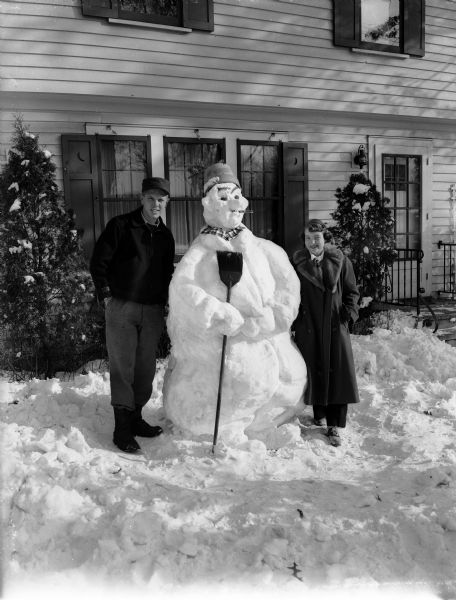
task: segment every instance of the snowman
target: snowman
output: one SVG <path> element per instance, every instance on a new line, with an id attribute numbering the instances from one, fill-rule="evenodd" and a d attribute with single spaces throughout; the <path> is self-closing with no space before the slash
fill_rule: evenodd
<path id="1" fill-rule="evenodd" d="M 233 443 L 257 438 L 270 446 L 279 446 L 277 432 L 286 430 L 293 418 L 303 410 L 303 394 L 306 383 L 306 365 L 290 334 L 290 327 L 297 315 L 300 299 L 300 284 L 284 250 L 272 242 L 255 236 L 242 222 L 249 201 L 243 197 L 239 182 L 228 165 L 218 162 L 205 170 L 203 212 L 205 225 L 175 269 L 169 292 L 169 313 L 167 325 L 172 347 L 163 388 L 164 408 L 167 416 L 177 427 L 194 435 L 212 434 L 214 427 L 222 351 L 222 338 L 226 335 L 226 350 L 222 383 L 222 398 L 219 425 L 220 438 Z M 216 251 L 242 253 L 242 275 L 238 283 L 232 287 L 228 303 L 226 285 L 221 281 Z M 299 439 L 299 429 L 296 424 L 292 438 Z"/>

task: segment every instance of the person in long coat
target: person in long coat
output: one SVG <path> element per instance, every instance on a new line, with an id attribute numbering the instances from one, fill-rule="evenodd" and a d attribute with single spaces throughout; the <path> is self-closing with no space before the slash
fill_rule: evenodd
<path id="1" fill-rule="evenodd" d="M 344 428 L 346 424 L 348 404 L 359 402 L 359 398 L 349 330 L 349 325 L 358 319 L 358 306 L 359 294 L 352 264 L 348 257 L 333 245 L 325 242 L 327 235 L 326 226 L 321 220 L 313 219 L 307 225 L 302 235 L 305 247 L 294 254 L 293 263 L 301 284 L 301 301 L 298 316 L 294 324 L 295 341 L 305 360 L 308 374 L 308 383 L 303 402 L 313 407 L 314 423 L 321 426 L 326 418 L 327 435 L 332 445 L 339 446 L 341 442 L 339 428 Z"/>

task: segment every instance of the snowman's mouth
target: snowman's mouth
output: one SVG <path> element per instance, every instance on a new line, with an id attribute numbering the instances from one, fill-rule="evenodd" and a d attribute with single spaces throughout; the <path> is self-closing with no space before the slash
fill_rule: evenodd
<path id="1" fill-rule="evenodd" d="M 232 209 L 231 212 L 234 213 L 240 214 L 244 214 L 246 212 L 243 210 L 236 210 Z"/>

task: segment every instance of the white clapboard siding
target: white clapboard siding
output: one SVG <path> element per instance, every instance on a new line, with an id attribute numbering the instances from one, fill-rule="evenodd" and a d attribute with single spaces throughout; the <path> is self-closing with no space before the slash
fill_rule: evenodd
<path id="1" fill-rule="evenodd" d="M 432 277 L 434 292 L 443 284 L 443 255 L 437 246 L 439 240 L 450 241 L 449 185 L 456 182 L 456 129 L 439 125 L 411 124 L 408 129 L 402 121 L 395 129 L 385 118 L 381 126 L 379 117 L 371 123 L 357 122 L 356 117 L 316 114 L 306 119 L 306 113 L 302 113 L 299 120 L 292 118 L 288 111 L 252 115 L 248 110 L 238 112 L 234 109 L 214 110 L 211 117 L 205 109 L 191 109 L 182 104 L 175 107 L 162 103 L 154 106 L 138 103 L 133 109 L 127 101 L 105 99 L 101 105 L 93 98 L 76 99 L 66 96 L 60 101 L 58 96 L 23 95 L 13 104 L 13 95 L 7 95 L 10 101 L 3 112 L 3 118 L 0 122 L 1 160 L 5 162 L 16 111 L 21 112 L 30 130 L 39 135 L 41 143 L 53 153 L 57 169 L 57 183 L 63 188 L 62 180 L 61 133 L 86 133 L 85 123 L 109 123 L 114 130 L 128 126 L 137 135 L 153 134 L 155 128 L 166 130 L 168 135 L 173 135 L 173 128 L 199 128 L 203 137 L 205 129 L 237 130 L 241 139 L 243 131 L 287 131 L 289 141 L 308 142 L 308 151 L 310 216 L 331 222 L 330 214 L 336 207 L 336 189 L 345 185 L 351 173 L 360 171 L 352 166 L 352 153 L 360 143 L 367 143 L 367 136 L 372 135 L 433 139 L 433 159 L 434 169 L 431 210 L 432 228 Z"/>
<path id="2" fill-rule="evenodd" d="M 312 110 L 351 111 L 384 115 L 404 114 L 409 117 L 452 118 L 456 100 L 456 52 L 454 43 L 456 34 L 456 4 L 445 0 L 427 0 L 426 57 L 402 60 L 390 55 L 357 54 L 332 44 L 332 0 L 289 2 L 274 0 L 214 0 L 215 28 L 214 33 L 194 32 L 185 34 L 131 25 L 113 25 L 105 19 L 83 17 L 79 0 L 28 2 L 20 1 L 1 4 L 4 48 L 1 59 L 5 91 L 51 93 L 57 90 L 61 93 L 167 100 L 191 100 L 195 102 L 281 107 Z"/>

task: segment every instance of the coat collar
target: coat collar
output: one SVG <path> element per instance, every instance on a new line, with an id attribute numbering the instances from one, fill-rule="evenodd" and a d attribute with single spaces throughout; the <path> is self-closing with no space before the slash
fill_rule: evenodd
<path id="1" fill-rule="evenodd" d="M 140 207 L 129 213 L 131 221 L 131 226 L 135 228 L 139 227 L 143 227 L 147 224 L 142 215 L 142 207 Z M 160 216 L 158 219 L 158 223 L 156 226 L 157 230 L 162 230 L 165 226 Z"/>
<path id="2" fill-rule="evenodd" d="M 301 249 L 294 253 L 293 257 L 293 261 L 298 272 L 309 280 L 316 286 L 323 290 L 327 289 L 333 293 L 336 291 L 338 279 L 339 279 L 344 259 L 344 255 L 341 250 L 330 244 L 325 244 L 324 255 L 321 264 L 323 279 L 323 283 L 319 278 L 316 265 L 311 260 L 310 252 L 305 248 Z"/>

